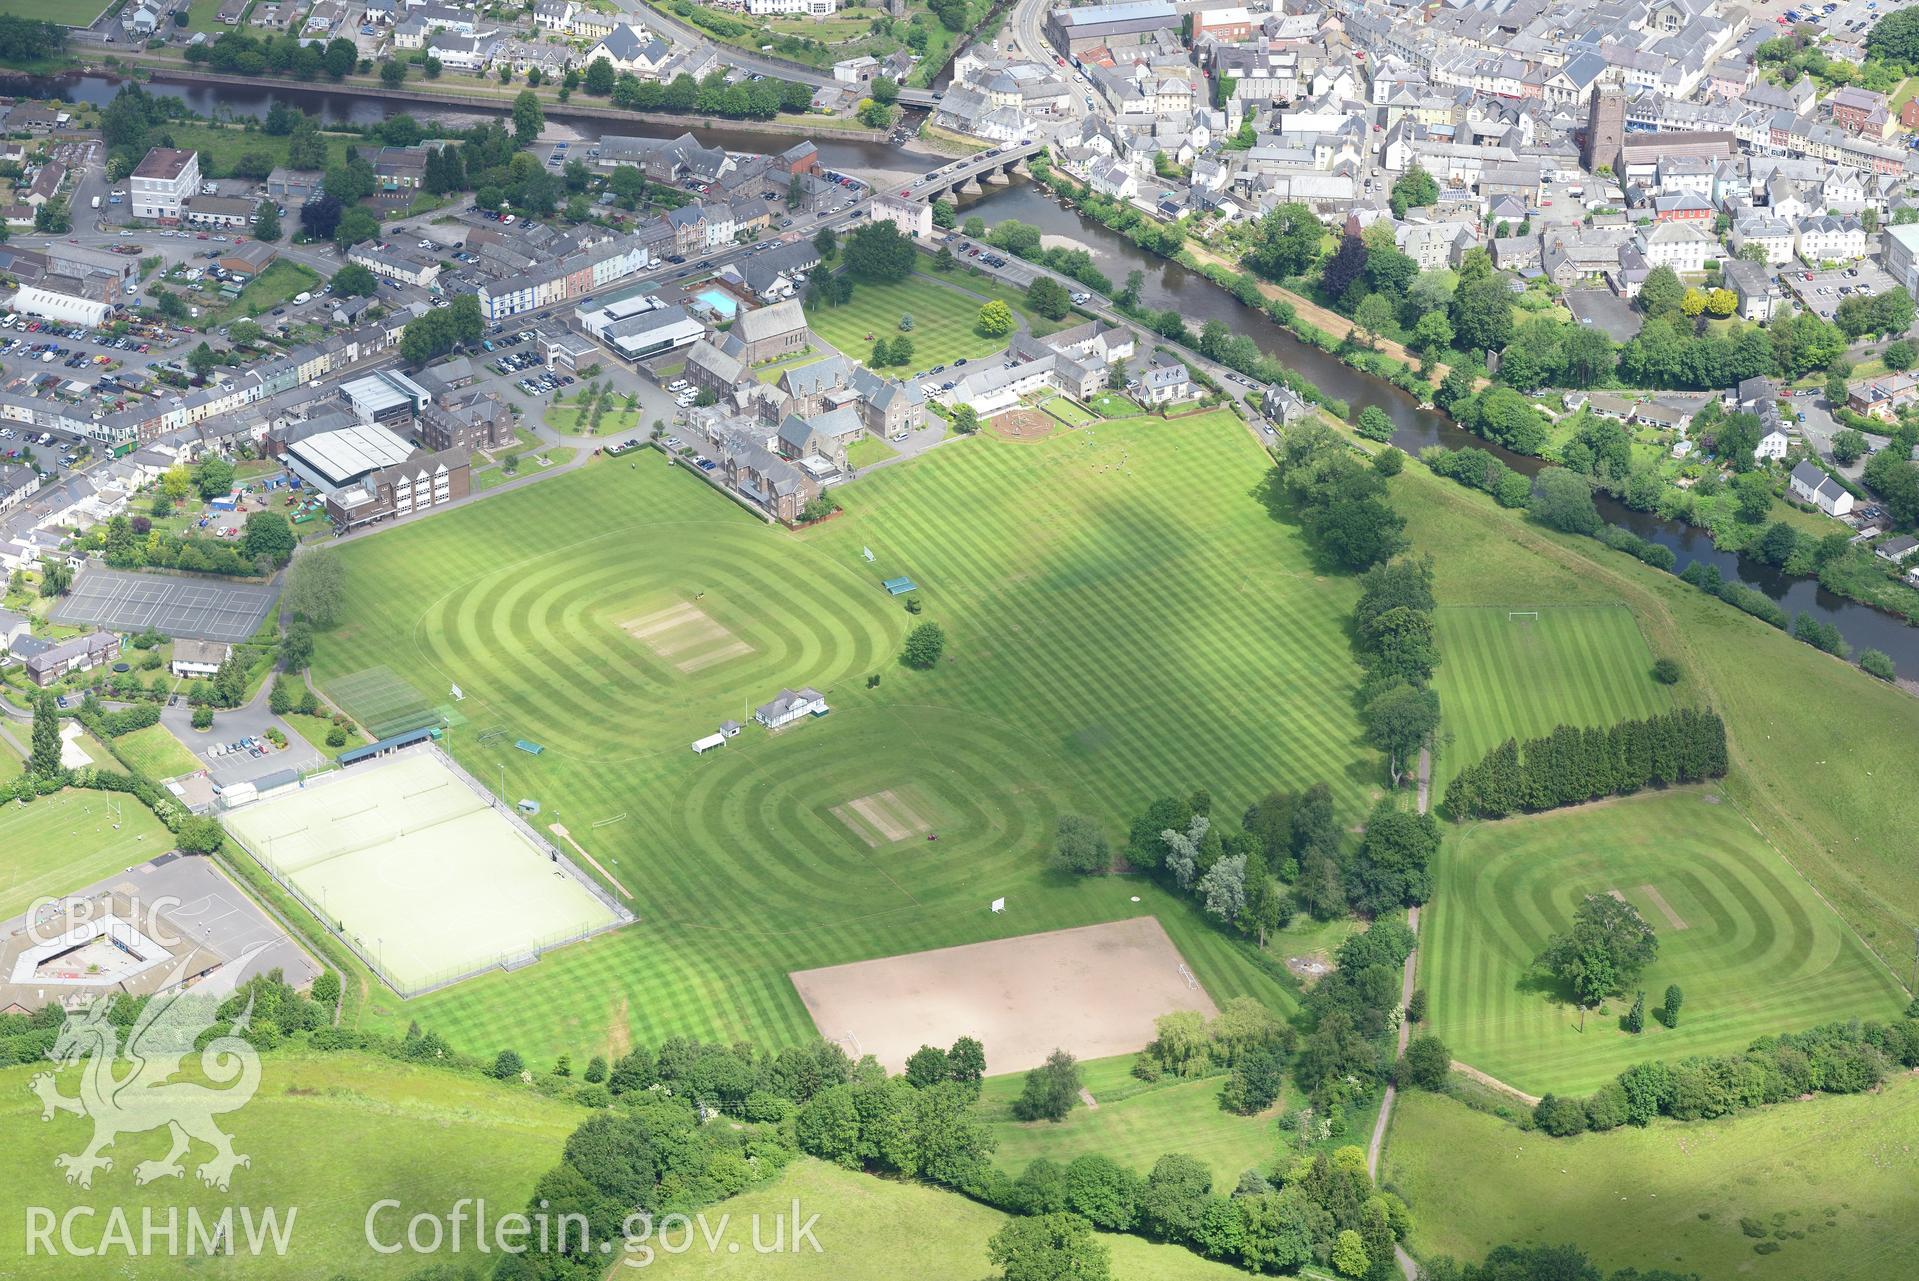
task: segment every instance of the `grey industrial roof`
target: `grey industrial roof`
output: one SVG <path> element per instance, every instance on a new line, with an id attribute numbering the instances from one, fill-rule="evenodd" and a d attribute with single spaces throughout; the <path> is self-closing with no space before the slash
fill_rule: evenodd
<path id="1" fill-rule="evenodd" d="M 331 483 L 340 486 L 357 476 L 402 462 L 413 452 L 413 448 L 393 432 L 376 424 L 361 424 L 310 436 L 294 443 L 288 450 Z"/>

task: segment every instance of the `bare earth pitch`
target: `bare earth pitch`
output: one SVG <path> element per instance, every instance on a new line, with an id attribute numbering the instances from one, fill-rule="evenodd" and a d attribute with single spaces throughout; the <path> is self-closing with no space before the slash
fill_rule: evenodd
<path id="1" fill-rule="evenodd" d="M 1060 422 L 1042 410 L 1022 408 L 1001 412 L 987 421 L 987 429 L 1000 438 L 1013 441 L 1036 441 L 1050 436 L 1060 429 Z"/>
<path id="2" fill-rule="evenodd" d="M 975 1037 L 987 1047 L 990 1071 L 996 1074 L 1038 1067 L 1056 1047 L 1085 1060 L 1135 1051 L 1154 1037 L 1153 1019 L 1175 1010 L 1196 1010 L 1210 1017 L 1218 1011 L 1203 988 L 1190 984 L 1182 973 L 1183 959 L 1156 918 L 1143 917 L 792 973 L 789 977 L 823 1037 L 842 1042 L 851 1054 L 873 1054 L 888 1070 L 902 1071 L 908 1056 L 924 1044 L 947 1046 L 963 1034 Z"/>

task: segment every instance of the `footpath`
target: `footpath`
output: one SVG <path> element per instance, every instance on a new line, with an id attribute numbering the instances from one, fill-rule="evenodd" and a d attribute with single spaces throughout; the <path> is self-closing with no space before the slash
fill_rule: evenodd
<path id="1" fill-rule="evenodd" d="M 1396 1085 L 1387 1084 L 1368 1149 L 1368 1173 L 1377 1182 L 1382 1148 L 1397 1093 Z M 1417 809 L 1420 814 L 1427 814 L 1430 799 L 1431 759 L 1430 750 L 1422 749 L 1418 761 Z M 1417 947 L 1405 959 L 1402 975 L 1401 1007 L 1410 1002 L 1415 983 L 1417 952 Z M 1417 1263 L 1404 1248 L 1395 1244 L 1396 1261 L 1406 1281 L 1416 1281 L 1419 1271 Z M 1410 1039 L 1410 1023 L 1403 1018 L 1398 1028 L 1396 1058 L 1403 1057 Z M 1417 905 L 1407 910 L 1407 925 L 1417 939 L 1420 911 Z"/>

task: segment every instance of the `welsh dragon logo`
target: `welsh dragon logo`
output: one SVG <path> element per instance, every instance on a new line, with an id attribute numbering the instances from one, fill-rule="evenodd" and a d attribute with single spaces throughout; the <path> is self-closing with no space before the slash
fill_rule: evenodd
<path id="1" fill-rule="evenodd" d="M 112 1170 L 112 1158 L 102 1154 L 119 1136 L 167 1128 L 172 1144 L 164 1159 L 142 1161 L 133 1168 L 137 1184 L 184 1175 L 182 1160 L 196 1140 L 213 1148 L 213 1156 L 196 1170 L 205 1184 L 227 1191 L 235 1167 L 251 1165 L 248 1157 L 235 1151 L 230 1137 L 215 1120 L 246 1105 L 258 1089 L 261 1073 L 258 1051 L 240 1035 L 251 1021 L 251 999 L 228 1033 L 212 1038 L 198 1052 L 200 1074 L 216 1085 L 172 1079 L 216 1020 L 222 996 L 183 989 L 151 997 L 127 1033 L 124 1048 L 105 999 L 70 1012 L 47 1056 L 63 1068 L 83 1063 L 77 1098 L 60 1094 L 53 1071 L 35 1075 L 30 1085 L 43 1104 L 43 1122 L 62 1111 L 92 1118 L 95 1134 L 83 1151 L 54 1158 L 69 1182 L 88 1189 L 97 1170 Z M 116 1065 L 129 1062 L 132 1069 L 116 1075 Z"/>

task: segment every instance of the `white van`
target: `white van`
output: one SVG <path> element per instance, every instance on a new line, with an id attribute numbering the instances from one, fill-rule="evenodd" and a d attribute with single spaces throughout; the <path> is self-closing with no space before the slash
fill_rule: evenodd
<path id="1" fill-rule="evenodd" d="M 295 296 L 293 300 L 294 305 L 301 305 L 311 301 L 312 293 L 303 291 Z"/>

